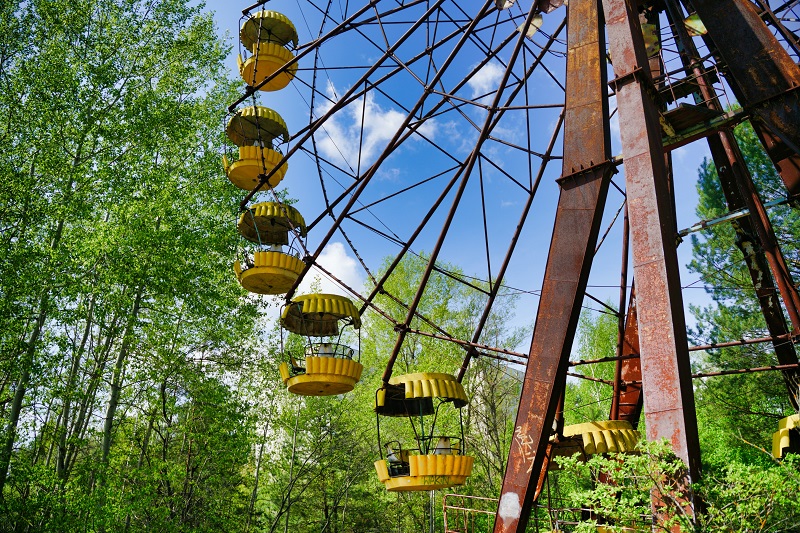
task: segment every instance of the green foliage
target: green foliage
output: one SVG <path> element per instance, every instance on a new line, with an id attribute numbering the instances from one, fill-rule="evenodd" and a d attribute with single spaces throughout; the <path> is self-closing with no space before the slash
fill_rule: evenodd
<path id="1" fill-rule="evenodd" d="M 588 380 L 579 379 L 568 383 L 565 396 L 564 416 L 566 425 L 608 419 L 613 391 L 611 387 L 604 383 Z M 607 313 L 598 313 L 592 316 L 589 311 L 584 311 L 580 317 L 576 339 L 576 360 L 594 360 L 615 356 L 618 331 L 618 322 L 616 317 Z M 595 379 L 613 380 L 615 362 L 606 362 L 575 367 L 575 372 Z"/>
<path id="2" fill-rule="evenodd" d="M 60 532 L 112 530 L 215 531 L 237 523 L 247 500 L 241 488 L 252 440 L 250 414 L 229 385 L 256 343 L 258 306 L 244 299 L 229 268 L 236 237 L 231 228 L 238 193 L 223 178 L 219 161 L 224 139 L 219 124 L 232 94 L 222 63 L 229 49 L 216 36 L 212 18 L 191 2 L 181 0 L 47 1 L 4 3 L 0 12 L 0 134 L 5 148 L 0 156 L 0 257 L 0 419 L 0 512 L 11 529 Z"/>
<path id="3" fill-rule="evenodd" d="M 651 493 L 662 505 L 658 510 L 670 518 L 657 526 L 659 531 L 668 531 L 672 525 L 686 532 L 763 532 L 795 531 L 800 515 L 795 496 L 800 488 L 800 476 L 797 456 L 790 456 L 785 462 L 772 464 L 767 468 L 730 461 L 724 468 L 705 474 L 702 481 L 693 485 L 697 507 L 705 509 L 694 524 L 687 514 L 686 492 L 677 481 L 686 473 L 683 463 L 672 453 L 668 442 L 657 443 L 641 442 L 638 453 L 621 456 L 593 456 L 585 463 L 577 457 L 557 458 L 562 469 L 556 473 L 564 482 L 578 488 L 569 493 L 568 505 L 592 510 L 593 518 L 582 521 L 573 531 L 587 533 L 597 531 L 597 524 L 603 524 L 607 531 L 651 531 Z"/>
<path id="4" fill-rule="evenodd" d="M 749 463 L 765 463 L 765 457 L 746 443 L 767 446 L 776 427 L 777 420 L 791 413 L 786 386 L 779 372 L 760 373 L 709 378 L 696 382 L 696 397 L 704 463 L 723 466 L 732 458 Z M 745 235 L 736 224 L 720 224 L 708 228 L 701 239 L 693 235 L 692 244 L 694 257 L 689 268 L 698 273 L 709 287 L 715 304 L 701 309 L 693 308 L 697 321 L 696 330 L 691 333 L 696 343 L 722 342 L 751 337 L 769 336 L 741 250 L 736 241 L 754 241 L 754 236 Z M 737 128 L 735 133 L 756 187 L 765 201 L 785 195 L 783 184 L 749 124 L 745 123 Z M 773 347 L 767 343 L 748 346 L 710 350 L 694 362 L 697 370 L 710 371 L 768 366 L 776 363 Z M 780 206 L 769 210 L 772 225 L 792 275 L 797 280 L 800 251 L 797 245 L 797 236 L 800 232 L 800 219 L 795 208 Z M 698 185 L 699 201 L 697 213 L 702 220 L 724 215 L 728 210 L 713 163 L 706 160 L 699 170 Z"/>
<path id="5" fill-rule="evenodd" d="M 584 462 L 578 456 L 555 459 L 562 469 L 556 473 L 561 483 L 575 487 L 568 495 L 566 502 L 569 507 L 591 509 L 595 518 L 582 521 L 574 531 L 585 533 L 596 531 L 597 524 L 607 524 L 612 531 L 651 531 L 647 518 L 651 513 L 651 492 L 664 503 L 672 519 L 658 526 L 667 532 L 672 524 L 679 524 L 685 531 L 690 525 L 681 505 L 684 495 L 676 482 L 683 474 L 685 469 L 682 462 L 672 452 L 668 442 L 656 443 L 641 442 L 638 453 L 621 456 L 594 455 Z"/>

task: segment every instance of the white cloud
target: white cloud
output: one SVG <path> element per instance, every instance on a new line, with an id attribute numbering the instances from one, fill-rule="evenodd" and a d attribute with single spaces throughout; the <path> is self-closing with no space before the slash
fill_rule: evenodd
<path id="1" fill-rule="evenodd" d="M 392 182 L 397 182 L 401 174 L 400 168 L 387 168 L 381 167 L 381 169 L 377 172 L 376 177 L 380 180 Z"/>
<path id="2" fill-rule="evenodd" d="M 338 111 L 325 122 L 321 134 L 316 134 L 317 146 L 327 159 L 337 164 L 345 163 L 355 170 L 360 162 L 362 170 L 372 164 L 400 128 L 406 117 L 405 113 L 392 108 L 386 109 L 376 102 L 374 93 L 367 93 L 366 100 L 362 97 L 354 101 L 343 109 Z M 320 117 L 331 109 L 337 93 L 334 87 L 329 84 L 327 92 L 331 99 L 315 109 L 315 116 Z M 419 127 L 417 131 L 429 139 L 436 135 L 436 123 L 432 119 Z"/>
<path id="3" fill-rule="evenodd" d="M 486 64 L 467 81 L 467 85 L 472 89 L 472 98 L 483 96 L 488 93 L 496 91 L 503 76 L 505 70 L 499 62 L 491 61 Z"/>
<path id="4" fill-rule="evenodd" d="M 348 255 L 344 245 L 340 242 L 332 242 L 327 245 L 317 259 L 317 263 L 348 286 L 357 291 L 361 291 L 364 284 L 364 278 L 356 259 Z M 298 294 L 304 294 L 312 292 L 311 285 L 319 285 L 319 289 L 315 292 L 344 295 L 353 298 L 351 294 L 324 275 L 319 269 L 313 267 L 309 275 L 305 277 L 298 289 Z"/>

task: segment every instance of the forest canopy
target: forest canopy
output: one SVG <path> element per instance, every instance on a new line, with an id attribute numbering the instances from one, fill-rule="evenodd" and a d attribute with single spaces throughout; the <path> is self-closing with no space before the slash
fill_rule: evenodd
<path id="1" fill-rule="evenodd" d="M 277 369 L 292 349 L 302 356 L 303 339 L 286 334 L 264 317 L 271 300 L 246 296 L 231 269 L 239 237 L 232 228 L 241 194 L 224 177 L 220 159 L 226 141 L 220 125 L 241 84 L 223 65 L 231 50 L 202 5 L 190 0 L 9 0 L 0 4 L 0 376 L 0 530 L 61 532 L 96 531 L 173 531 L 414 532 L 442 526 L 442 493 L 387 493 L 376 477 L 373 464 L 386 449 L 376 433 L 375 393 L 396 333 L 389 321 L 367 311 L 362 331 L 345 336 L 365 368 L 361 383 L 351 394 L 329 398 L 301 398 L 287 393 Z M 709 504 L 708 531 L 759 530 L 758 516 L 776 532 L 796 527 L 797 463 L 776 464 L 764 451 L 778 419 L 793 412 L 779 373 L 706 379 L 695 386 L 705 472 L 710 481 L 700 487 Z M 443 415 L 439 422 L 464 432 L 464 447 L 476 458 L 472 475 L 459 494 L 496 497 L 504 474 L 521 384 L 521 369 L 490 358 L 475 357 L 463 385 L 471 402 L 457 415 Z M 731 226 L 718 225 L 693 241 L 693 268 L 712 289 L 713 304 L 697 310 L 693 340 L 699 344 L 765 335 L 765 327 Z M 465 349 L 436 337 L 431 322 L 460 338 L 470 337 L 485 301 L 453 280 L 463 273 L 455 265 L 439 265 L 451 276 L 433 276 L 422 300 L 412 328 L 431 335 L 410 337 L 398 354 L 397 372 L 458 370 Z M 574 484 L 565 501 L 628 518 L 648 512 L 649 487 L 592 483 L 613 465 L 601 458 L 588 463 L 564 461 L 564 471 Z M 604 363 L 567 387 L 564 413 L 568 424 L 608 418 L 613 363 Z M 402 260 L 375 301 L 399 322 L 418 287 L 428 258 L 422 253 Z M 586 314 L 580 320 L 574 354 L 585 360 L 615 356 L 617 321 L 611 314 Z M 710 350 L 694 361 L 697 370 L 716 371 L 775 363 L 769 344 Z M 494 346 L 515 350 L 532 329 L 511 327 L 516 296 L 502 293 L 482 333 Z M 736 132 L 761 195 L 777 197 L 783 185 L 746 124 Z M 797 280 L 799 220 L 793 206 L 770 211 L 780 243 Z M 677 466 L 668 451 L 655 442 L 619 471 L 633 481 Z M 707 220 L 728 212 L 712 163 L 700 168 L 698 217 Z M 414 440 L 414 430 L 390 420 L 382 429 L 397 440 Z M 580 527 L 597 529 L 591 519 Z M 617 505 L 629 495 L 630 507 Z M 479 525 L 489 527 L 488 512 Z"/>

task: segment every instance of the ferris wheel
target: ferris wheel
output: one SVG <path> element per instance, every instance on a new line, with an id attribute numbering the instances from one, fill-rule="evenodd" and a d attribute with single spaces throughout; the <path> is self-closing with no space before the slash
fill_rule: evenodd
<path id="1" fill-rule="evenodd" d="M 722 179 L 730 183 L 729 208 L 749 210 L 739 223 L 751 225 L 761 244 L 757 258 L 772 274 L 771 309 L 786 307 L 789 323 L 780 315 L 766 319 L 792 402 L 797 405 L 797 355 L 789 338 L 800 331 L 800 301 L 757 194 L 750 194 L 730 127 L 751 118 L 792 196 L 800 192 L 800 133 L 798 41 L 787 12 L 796 8 L 791 1 L 774 10 L 759 0 L 765 24 L 749 1 L 733 0 L 724 15 L 707 0 L 644 2 L 638 14 L 623 1 L 563 0 L 462 2 L 442 0 L 363 2 L 300 2 L 283 13 L 276 2 L 257 4 L 243 11 L 239 68 L 247 89 L 231 107 L 226 132 L 239 151 L 225 156 L 229 181 L 245 191 L 237 226 L 245 244 L 233 268 L 244 289 L 259 294 L 285 295 L 281 326 L 308 339 L 304 354 L 288 355 L 279 372 L 290 393 L 313 395 L 342 394 L 356 387 L 362 371 L 357 350 L 342 340 L 343 328 L 360 331 L 361 317 L 369 310 L 390 323 L 397 334 L 375 399 L 377 416 L 414 418 L 437 413 L 440 406 L 459 408 L 467 403 L 461 383 L 476 356 L 526 367 L 519 412 L 494 531 L 523 531 L 547 476 L 549 459 L 567 449 L 590 454 L 632 451 L 639 436 L 635 430 L 647 399 L 648 439 L 667 436 L 688 467 L 689 482 L 700 474 L 687 339 L 676 252 L 676 185 L 669 171 L 669 153 L 680 146 L 707 138 Z M 617 285 L 619 336 L 610 420 L 564 428 L 561 401 L 570 366 L 594 363 L 569 361 L 580 309 L 588 301 L 602 302 L 588 290 L 590 275 Z M 388 440 L 375 470 L 388 490 L 428 490 L 464 484 L 473 466 L 462 436 L 438 434 L 419 432 L 415 448 Z M 516 351 L 493 345 L 484 335 L 494 306 L 509 290 L 540 296 L 530 350 Z M 420 304 L 436 277 L 446 277 L 475 294 L 482 305 L 473 329 L 464 337 L 448 331 L 421 313 Z M 405 343 L 416 335 L 447 341 L 464 356 L 458 369 L 395 375 L 394 365 Z M 339 241 L 358 262 L 365 288 L 350 285 L 319 261 L 327 246 Z M 409 300 L 388 293 L 387 282 L 404 259 L 420 256 L 426 265 Z M 348 294 L 298 294 L 298 287 L 314 269 L 336 282 Z M 798 446 L 791 432 L 797 421 L 787 419 L 778 430 L 777 456 Z M 286 183 L 294 195 L 314 197 L 313 212 L 300 213 L 277 188 Z M 382 294 L 400 304 L 401 314 L 377 304 Z M 757 73 L 741 56 L 764 58 Z M 772 87 L 759 82 L 765 75 L 777 80 Z M 744 109 L 725 108 L 734 98 Z"/>

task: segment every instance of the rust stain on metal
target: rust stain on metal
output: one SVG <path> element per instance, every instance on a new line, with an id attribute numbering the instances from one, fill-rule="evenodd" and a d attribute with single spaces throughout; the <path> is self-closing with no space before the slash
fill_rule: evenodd
<path id="1" fill-rule="evenodd" d="M 800 154 L 800 69 L 762 20 L 753 3 L 743 0 L 692 0 L 692 4 L 700 18 L 704 21 L 710 38 L 716 46 L 716 50 L 726 63 L 724 74 L 739 102 L 772 131 L 792 154 Z"/>
<path id="2" fill-rule="evenodd" d="M 570 32 L 568 38 L 564 147 L 561 190 L 535 327 L 524 380 L 511 448 L 501 491 L 499 511 L 494 526 L 495 533 L 525 532 L 532 506 L 546 469 L 548 443 L 560 397 L 565 386 L 569 355 L 576 328 L 610 180 L 614 167 L 610 160 L 610 143 L 604 61 L 605 51 L 596 0 L 571 0 L 568 12 Z"/>

